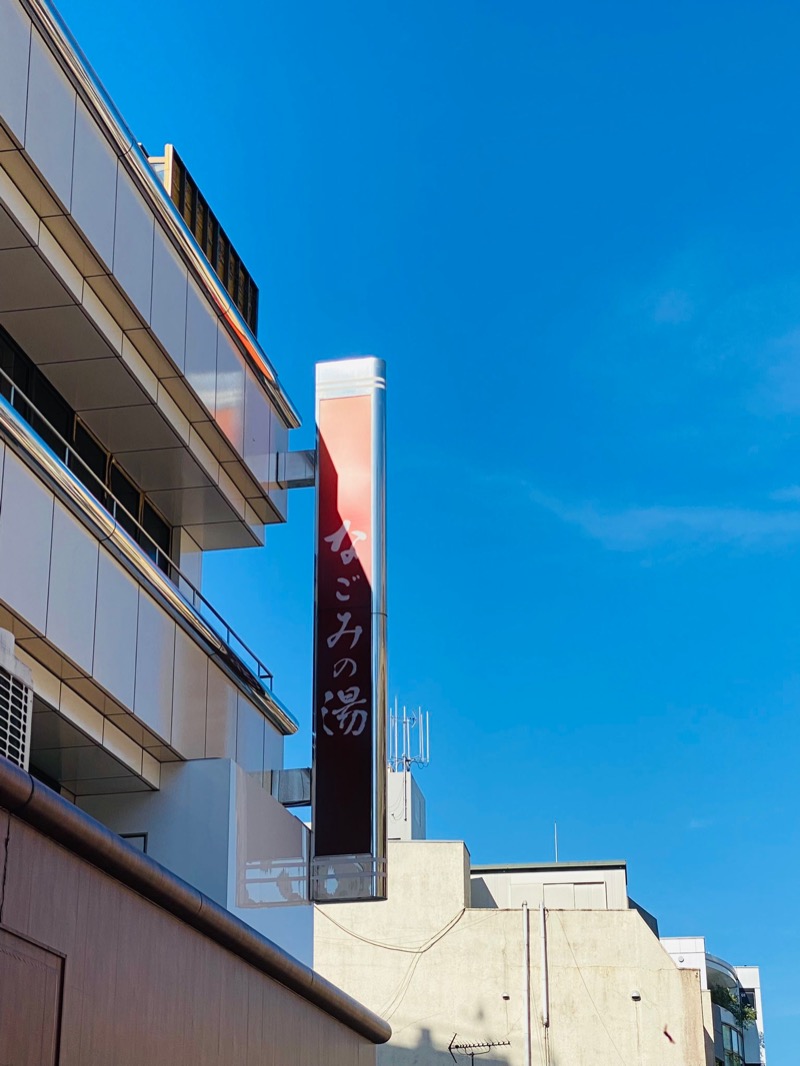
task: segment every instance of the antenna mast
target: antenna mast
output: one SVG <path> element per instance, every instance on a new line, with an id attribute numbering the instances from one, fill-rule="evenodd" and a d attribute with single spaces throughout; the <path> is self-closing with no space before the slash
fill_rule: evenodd
<path id="1" fill-rule="evenodd" d="M 400 710 L 395 696 L 394 707 L 390 714 L 388 737 L 389 742 L 388 759 L 389 767 L 396 772 L 409 771 L 412 766 L 426 767 L 430 761 L 430 742 L 429 711 L 423 711 L 420 707 L 410 712 L 405 705 Z"/>

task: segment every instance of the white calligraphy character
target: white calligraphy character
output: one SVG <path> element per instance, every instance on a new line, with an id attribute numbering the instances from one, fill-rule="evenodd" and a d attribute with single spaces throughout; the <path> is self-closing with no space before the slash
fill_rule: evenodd
<path id="1" fill-rule="evenodd" d="M 337 619 L 341 624 L 340 629 L 326 638 L 327 645 L 331 649 L 335 647 L 341 637 L 345 635 L 352 635 L 350 650 L 353 650 L 358 642 L 363 631 L 362 626 L 356 625 L 351 629 L 346 628 L 352 617 L 350 612 L 337 613 Z"/>
<path id="2" fill-rule="evenodd" d="M 331 552 L 339 552 L 343 563 L 348 566 L 355 558 L 357 554 L 355 545 L 359 542 L 366 540 L 367 534 L 361 531 L 356 530 L 350 531 L 351 522 L 349 519 L 343 521 L 342 526 L 334 533 L 324 538 L 325 542 L 331 543 Z M 345 538 L 348 534 L 351 542 L 351 546 L 340 552 L 340 549 Z"/>
<path id="3" fill-rule="evenodd" d="M 352 686 L 344 690 L 340 690 L 336 693 L 340 706 L 335 708 L 328 705 L 334 701 L 334 693 L 328 689 L 325 694 L 325 704 L 321 709 L 323 730 L 328 735 L 333 737 L 334 733 L 325 720 L 329 715 L 338 721 L 340 731 L 345 735 L 360 736 L 364 729 L 367 721 L 367 710 L 360 705 L 366 704 L 366 697 L 360 697 L 360 687 Z"/>

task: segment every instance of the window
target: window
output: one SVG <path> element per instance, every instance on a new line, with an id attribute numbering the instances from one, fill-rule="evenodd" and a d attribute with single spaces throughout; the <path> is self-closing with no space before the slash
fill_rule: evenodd
<path id="1" fill-rule="evenodd" d="M 67 404 L 41 373 L 31 374 L 29 395 L 35 408 L 41 413 L 41 418 L 32 412 L 30 421 L 33 428 L 62 461 L 66 461 L 67 453 L 66 441 L 70 441 L 74 417 L 73 413 Z"/>
<path id="2" fill-rule="evenodd" d="M 112 463 L 109 481 L 109 486 L 113 497 L 112 508 L 118 523 L 136 540 L 137 534 L 137 527 L 140 505 L 140 493 L 135 485 L 116 463 Z"/>
<path id="3" fill-rule="evenodd" d="M 107 495 L 104 490 L 107 476 L 108 455 L 76 416 L 74 443 L 77 458 L 72 454 L 69 463 L 70 467 L 85 486 L 102 503 L 107 506 Z"/>
<path id="4" fill-rule="evenodd" d="M 725 1066 L 739 1066 L 743 1063 L 744 1049 L 742 1036 L 739 1030 L 727 1024 L 723 1023 L 722 1027 L 723 1043 L 725 1055 Z"/>
<path id="5" fill-rule="evenodd" d="M 141 546 L 144 550 L 157 565 L 162 566 L 162 562 L 169 559 L 171 542 L 171 530 L 169 526 L 148 501 L 144 501 L 142 511 L 142 526 L 152 540 L 143 539 Z"/>

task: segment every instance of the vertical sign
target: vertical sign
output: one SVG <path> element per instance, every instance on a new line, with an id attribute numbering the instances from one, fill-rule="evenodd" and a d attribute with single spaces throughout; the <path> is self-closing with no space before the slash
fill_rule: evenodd
<path id="1" fill-rule="evenodd" d="M 386 668 L 385 507 L 385 366 L 382 360 L 368 357 L 317 364 L 317 482 L 314 718 L 312 898 L 320 901 L 386 898 L 386 824 L 385 820 L 387 675 Z"/>

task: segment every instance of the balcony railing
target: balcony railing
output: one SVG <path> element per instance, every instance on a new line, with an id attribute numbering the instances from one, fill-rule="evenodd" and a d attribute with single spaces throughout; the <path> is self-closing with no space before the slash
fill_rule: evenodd
<path id="1" fill-rule="evenodd" d="M 5 371 L 0 368 L 0 403 L 7 404 L 30 428 L 44 447 L 73 478 L 77 478 L 113 519 L 119 530 L 152 562 L 168 577 L 183 599 L 214 631 L 217 635 L 248 669 L 263 687 L 272 690 L 273 674 L 164 550 L 138 521 L 112 493 L 106 484 L 41 412 Z"/>

